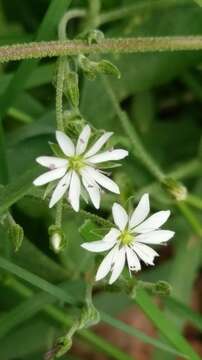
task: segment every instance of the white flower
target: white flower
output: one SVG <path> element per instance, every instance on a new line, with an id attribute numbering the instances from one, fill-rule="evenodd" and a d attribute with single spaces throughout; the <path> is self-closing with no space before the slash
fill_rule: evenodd
<path id="1" fill-rule="evenodd" d="M 113 204 L 112 211 L 114 222 L 117 228 L 111 228 L 102 240 L 93 242 L 83 243 L 81 246 L 89 251 L 98 253 L 103 251 L 110 250 L 109 252 L 99 266 L 96 276 L 96 281 L 103 279 L 111 270 L 111 276 L 109 282 L 110 285 L 117 280 L 123 270 L 126 260 L 130 272 L 131 271 L 137 271 L 141 270 L 140 258 L 145 264 L 153 265 L 154 258 L 159 254 L 150 247 L 144 244 L 161 244 L 171 239 L 174 235 L 173 231 L 159 229 L 167 220 L 170 215 L 170 211 L 160 211 L 147 218 L 150 210 L 149 198 L 148 194 L 144 194 L 140 200 L 138 205 L 130 217 L 127 214 L 123 207 L 116 203 Z"/>
<path id="2" fill-rule="evenodd" d="M 52 207 L 67 193 L 67 197 L 72 207 L 75 211 L 79 211 L 80 196 L 82 189 L 82 185 L 86 189 L 92 202 L 96 209 L 100 208 L 100 203 L 101 187 L 102 187 L 112 192 L 119 194 L 119 189 L 118 185 L 99 170 L 99 163 L 114 160 L 119 160 L 125 158 L 128 154 L 127 150 L 118 149 L 114 149 L 102 152 L 99 151 L 112 135 L 112 132 L 106 132 L 87 150 L 88 143 L 91 133 L 90 127 L 87 124 L 80 133 L 76 146 L 66 134 L 60 131 L 56 131 L 56 138 L 59 146 L 64 156 L 60 157 L 48 156 L 42 156 L 37 158 L 36 161 L 41 165 L 48 168 L 50 170 L 43 174 L 33 181 L 34 185 L 41 186 L 55 180 L 60 179 L 53 192 L 49 205 L 50 209 Z"/>

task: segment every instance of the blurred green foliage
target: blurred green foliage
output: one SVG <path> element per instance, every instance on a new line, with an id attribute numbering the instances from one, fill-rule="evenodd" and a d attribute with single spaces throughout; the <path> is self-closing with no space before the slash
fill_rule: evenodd
<path id="1" fill-rule="evenodd" d="M 197 223 L 196 228 L 187 213 L 180 211 L 176 202 L 167 195 L 158 182 L 134 154 L 133 146 L 122 127 L 102 76 L 98 75 L 94 82 L 80 75 L 81 113 L 96 128 L 114 132 L 114 145 L 122 145 L 130 151 L 130 155 L 121 167 L 113 169 L 114 178 L 122 190 L 120 201 L 125 205 L 129 196 L 135 204 L 142 192 L 149 191 L 151 195 L 153 210 L 170 207 L 172 215 L 169 225 L 177 234 L 167 249 L 160 249 L 162 259 L 155 268 L 143 270 L 137 278 L 146 281 L 166 280 L 172 285 L 171 299 L 163 299 L 164 309 L 160 310 L 152 303 L 150 295 L 143 293 L 137 294 L 137 304 L 159 330 L 159 341 L 150 338 L 113 320 L 119 313 L 132 305 L 131 298 L 118 288 L 111 293 L 106 286 L 97 288 L 93 297 L 96 306 L 101 312 L 101 320 L 145 342 L 150 342 L 154 348 L 152 359 L 173 360 L 178 352 L 192 359 L 200 358 L 183 337 L 183 328 L 188 320 L 200 331 L 202 326 L 201 318 L 189 306 L 197 279 L 199 279 L 202 259 L 201 249 L 202 179 L 201 149 L 202 55 L 200 51 L 111 55 L 105 58 L 114 63 L 121 72 L 121 79 L 109 77 L 109 83 L 118 103 L 127 114 L 131 125 L 139 136 L 148 153 L 155 159 L 155 163 L 162 168 L 164 174 L 172 174 L 182 181 L 193 196 L 189 203 L 194 206 L 192 214 Z M 55 89 L 54 85 L 55 60 L 25 61 L 21 63 L 11 63 L 0 66 L 0 120 L 3 125 L 0 129 L 0 184 L 0 217 L 10 210 L 16 223 L 24 229 L 25 238 L 17 253 L 0 218 L 0 255 L 21 269 L 22 279 L 13 285 L 11 272 L 0 259 L 0 360 L 29 360 L 42 359 L 45 353 L 54 346 L 57 336 L 62 335 L 71 325 L 72 319 L 80 310 L 80 303 L 85 291 L 85 273 L 100 261 L 100 256 L 86 253 L 80 246 L 83 239 L 96 240 L 106 229 L 96 223 L 96 218 L 89 220 L 87 210 L 94 215 L 94 209 L 82 203 L 83 212 L 75 214 L 66 207 L 63 218 L 63 227 L 68 245 L 58 256 L 49 248 L 48 228 L 54 221 L 54 210 L 49 210 L 47 204 L 33 188 L 32 181 L 40 171 L 34 161 L 38 155 L 51 153 L 48 142 L 54 140 L 55 124 Z M 116 20 L 105 22 L 99 26 L 107 37 L 202 35 L 202 10 L 196 3 L 201 1 L 171 1 L 147 0 L 102 0 L 101 11 L 105 16 L 118 10 L 120 14 Z M 80 7 L 87 9 L 90 2 L 79 0 L 72 1 L 64 0 L 2 0 L 0 6 L 0 45 L 36 40 L 57 39 L 57 25 L 65 10 Z M 80 339 L 99 351 L 106 354 L 106 359 L 111 358 L 123 360 L 131 357 L 103 339 L 98 337 L 89 329 L 79 333 Z M 101 217 L 110 220 L 111 206 L 117 196 L 105 194 L 102 201 Z M 85 25 L 84 20 L 74 20 L 68 28 L 71 39 L 82 31 Z M 53 298 L 54 287 L 63 286 L 61 291 L 74 298 L 74 304 L 65 303 L 63 297 Z M 33 281 L 33 273 L 38 277 L 38 289 Z M 70 352 L 66 359 L 79 360 Z M 125 15 L 123 9 L 132 9 Z M 93 61 L 101 61 L 97 56 Z M 66 101 L 63 108 L 68 109 Z M 21 314 L 26 310 L 25 317 Z"/>

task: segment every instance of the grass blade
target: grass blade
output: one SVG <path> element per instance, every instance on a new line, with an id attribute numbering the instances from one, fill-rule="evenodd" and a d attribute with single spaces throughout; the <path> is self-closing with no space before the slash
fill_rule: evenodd
<path id="1" fill-rule="evenodd" d="M 21 267 L 20 267 L 5 259 L 1 257 L 0 258 L 0 268 L 26 281 L 32 285 L 52 295 L 58 299 L 63 301 L 66 303 L 71 304 L 75 303 L 74 299 L 65 291 L 57 286 L 54 285 L 34 274 Z"/>
<path id="2" fill-rule="evenodd" d="M 152 301 L 147 293 L 143 291 L 139 291 L 135 300 L 138 305 L 152 322 L 155 326 L 160 332 L 171 344 L 175 346 L 176 349 L 184 354 L 188 359 L 195 360 L 200 360 L 200 358 L 185 339 L 176 329 L 173 325 L 164 315 Z"/>

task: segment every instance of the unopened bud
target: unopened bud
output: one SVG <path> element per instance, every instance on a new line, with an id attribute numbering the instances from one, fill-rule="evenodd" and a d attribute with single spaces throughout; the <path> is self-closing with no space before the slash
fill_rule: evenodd
<path id="1" fill-rule="evenodd" d="M 15 223 L 11 225 L 9 229 L 9 235 L 14 245 L 15 251 L 18 251 L 20 248 L 22 244 L 24 237 L 24 231 L 22 227 L 19 224 Z"/>
<path id="2" fill-rule="evenodd" d="M 92 43 L 97 43 L 97 44 L 101 42 L 104 38 L 104 33 L 102 31 L 98 30 L 93 30 L 89 32 L 87 39 L 89 45 L 94 44 Z"/>
<path id="3" fill-rule="evenodd" d="M 79 64 L 84 73 L 87 77 L 90 80 L 94 80 L 96 77 L 98 70 L 97 72 L 97 68 L 98 64 L 96 62 L 92 61 L 87 57 L 81 54 L 79 57 Z"/>
<path id="4" fill-rule="evenodd" d="M 121 76 L 121 74 L 119 70 L 114 64 L 107 60 L 101 60 L 98 64 L 98 72 L 108 75 L 113 75 L 117 77 L 119 80 Z"/>
<path id="5" fill-rule="evenodd" d="M 171 286 L 168 282 L 164 281 L 158 281 L 157 283 L 156 281 L 154 288 L 153 287 L 153 292 L 154 292 L 159 295 L 169 296 L 170 295 L 172 291 L 172 287 Z"/>
<path id="6" fill-rule="evenodd" d="M 52 250 L 56 253 L 58 253 L 63 250 L 66 245 L 66 243 L 63 231 L 55 225 L 51 225 L 48 230 L 49 235 L 50 239 L 50 246 Z"/>
<path id="7" fill-rule="evenodd" d="M 77 108 L 79 104 L 79 86 L 78 82 L 79 82 L 77 73 L 73 71 L 69 71 L 66 75 L 66 77 L 64 83 L 64 92 L 66 96 L 68 96 L 73 106 L 73 107 Z"/>
<path id="8" fill-rule="evenodd" d="M 166 179 L 163 184 L 168 192 L 173 196 L 175 200 L 179 201 L 183 201 L 186 200 L 188 192 L 187 193 L 187 188 L 179 182 L 175 181 L 177 180 L 170 179 Z"/>

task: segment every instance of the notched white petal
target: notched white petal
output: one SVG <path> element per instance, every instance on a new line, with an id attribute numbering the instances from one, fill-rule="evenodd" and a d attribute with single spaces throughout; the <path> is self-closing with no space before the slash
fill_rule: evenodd
<path id="1" fill-rule="evenodd" d="M 98 268 L 96 275 L 96 281 L 98 281 L 104 278 L 110 271 L 115 258 L 118 251 L 118 246 L 115 246 L 105 257 Z"/>
<path id="2" fill-rule="evenodd" d="M 141 198 L 139 202 L 130 219 L 129 225 L 130 229 L 134 228 L 136 226 L 146 219 L 147 215 L 148 216 L 150 209 L 149 196 L 148 194 L 144 194 Z"/>
<path id="3" fill-rule="evenodd" d="M 144 233 L 152 231 L 157 229 L 161 227 L 167 220 L 170 215 L 170 211 L 168 210 L 166 211 L 160 211 L 154 214 L 147 219 L 142 223 L 136 227 L 134 228 L 135 232 L 140 233 Z"/>
<path id="4" fill-rule="evenodd" d="M 110 285 L 116 281 L 120 275 L 123 270 L 125 263 L 125 247 L 122 247 L 117 253 L 114 259 L 114 262 L 111 276 L 109 282 Z"/>
<path id="5" fill-rule="evenodd" d="M 89 125 L 86 125 L 81 132 L 78 139 L 76 146 L 76 154 L 79 155 L 81 154 L 85 151 L 88 144 L 89 139 L 91 134 L 91 130 Z"/>
<path id="6" fill-rule="evenodd" d="M 100 240 L 101 241 L 96 241 L 84 243 L 80 246 L 87 250 L 91 252 L 99 253 L 100 252 L 106 251 L 112 248 L 116 242 L 114 239 L 114 241 L 110 241 Z"/>
<path id="7" fill-rule="evenodd" d="M 73 170 L 71 178 L 69 191 L 68 198 L 71 205 L 73 209 L 77 212 L 79 211 L 80 200 L 81 186 L 80 180 L 78 174 L 74 171 Z"/>
<path id="8" fill-rule="evenodd" d="M 141 270 L 141 265 L 139 260 L 137 256 L 133 250 L 128 246 L 126 248 L 126 253 L 127 261 L 129 269 L 129 270 L 133 271 L 137 271 L 136 272 Z"/>
<path id="9" fill-rule="evenodd" d="M 75 153 L 75 147 L 71 139 L 66 134 L 61 131 L 56 131 L 56 138 L 59 145 L 61 149 L 66 156 L 73 156 Z"/>
<path id="10" fill-rule="evenodd" d="M 147 244 L 160 244 L 166 242 L 172 238 L 174 236 L 175 232 L 168 230 L 157 230 L 155 231 L 154 231 L 142 234 L 136 236 L 136 240 L 139 242 Z"/>
<path id="11" fill-rule="evenodd" d="M 154 265 L 154 258 L 159 255 L 155 250 L 148 246 L 144 244 L 140 243 L 139 243 L 136 241 L 134 245 L 132 247 L 133 249 L 139 257 L 141 259 L 146 263 L 144 264 L 150 265 Z"/>
<path id="12" fill-rule="evenodd" d="M 56 180 L 60 178 L 65 175 L 66 169 L 67 168 L 58 168 L 53 170 L 52 170 L 45 173 L 36 178 L 33 182 L 34 185 L 37 186 L 41 186 L 46 184 L 52 181 Z"/>
<path id="13" fill-rule="evenodd" d="M 50 169 L 50 170 L 54 170 L 54 169 L 62 167 L 66 167 L 67 169 L 68 164 L 68 160 L 61 158 L 50 156 L 41 156 L 36 159 L 36 160 L 39 164 Z"/>
<path id="14" fill-rule="evenodd" d="M 69 186 L 71 177 L 71 172 L 69 172 L 59 181 L 53 193 L 49 204 L 49 208 L 51 208 L 60 200 L 67 190 Z"/>
<path id="15" fill-rule="evenodd" d="M 96 209 L 99 209 L 100 205 L 101 196 L 101 192 L 99 186 L 94 180 L 95 179 L 90 178 L 85 171 L 81 171 L 82 179 L 83 184 L 90 197 L 91 200 Z"/>
<path id="16" fill-rule="evenodd" d="M 91 177 L 101 186 L 106 189 L 114 193 L 118 194 L 120 193 L 118 185 L 112 180 L 97 170 L 91 167 L 87 167 L 85 168 L 89 175 Z"/>
<path id="17" fill-rule="evenodd" d="M 91 163 L 95 163 L 93 164 L 100 163 L 108 161 L 116 160 L 120 160 L 128 156 L 128 151 L 120 149 L 117 149 L 113 150 L 109 150 L 105 152 L 89 157 L 88 160 Z"/>
<path id="18" fill-rule="evenodd" d="M 85 156 L 85 158 L 87 158 L 94 155 L 95 154 L 99 151 L 108 140 L 113 134 L 113 132 L 107 132 L 103 134 L 92 146 L 86 153 Z"/>
<path id="19" fill-rule="evenodd" d="M 120 230 L 124 230 L 128 222 L 128 216 L 125 210 L 120 204 L 116 203 L 114 203 L 112 209 L 112 211 L 114 222 Z"/>
<path id="20" fill-rule="evenodd" d="M 111 228 L 109 232 L 104 236 L 103 240 L 107 241 L 111 241 L 113 242 L 114 240 L 118 240 L 118 238 L 120 235 L 121 234 L 119 230 L 115 228 Z"/>

